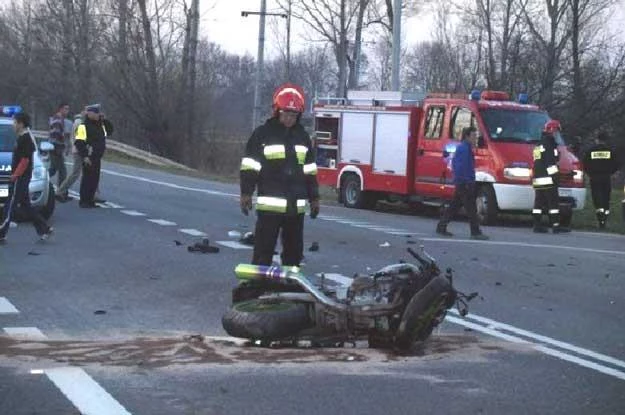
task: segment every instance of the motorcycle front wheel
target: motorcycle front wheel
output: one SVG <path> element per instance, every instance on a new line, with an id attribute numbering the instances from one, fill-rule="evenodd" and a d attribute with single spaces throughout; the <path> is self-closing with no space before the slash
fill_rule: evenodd
<path id="1" fill-rule="evenodd" d="M 270 341 L 293 337 L 299 332 L 312 326 L 312 322 L 308 312 L 308 308 L 305 304 L 286 301 L 270 301 L 255 299 L 234 304 L 222 317 L 222 326 L 230 336 L 253 340 Z"/>

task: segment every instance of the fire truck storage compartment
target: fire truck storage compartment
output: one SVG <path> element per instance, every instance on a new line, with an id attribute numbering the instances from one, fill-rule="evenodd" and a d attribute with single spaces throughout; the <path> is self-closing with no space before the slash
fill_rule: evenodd
<path id="1" fill-rule="evenodd" d="M 315 144 L 317 157 L 316 162 L 319 167 L 330 168 L 336 168 L 338 153 L 338 141 L 340 117 L 340 113 L 321 113 L 315 117 Z"/>
<path id="2" fill-rule="evenodd" d="M 406 171 L 408 152 L 409 130 L 410 113 L 377 113 L 375 123 L 375 143 L 373 169 L 374 173 L 383 173 L 399 175 L 405 175 Z"/>
<path id="3" fill-rule="evenodd" d="M 340 158 L 342 163 L 371 164 L 373 141 L 373 126 L 374 114 L 370 112 L 344 112 L 343 115 L 341 137 L 341 151 Z"/>

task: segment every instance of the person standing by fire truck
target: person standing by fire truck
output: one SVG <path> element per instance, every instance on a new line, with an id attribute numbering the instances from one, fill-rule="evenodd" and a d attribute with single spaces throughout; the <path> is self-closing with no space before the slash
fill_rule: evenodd
<path id="1" fill-rule="evenodd" d="M 273 98 L 273 116 L 255 130 L 247 143 L 240 170 L 240 209 L 247 216 L 252 207 L 252 195 L 256 189 L 258 194 L 256 208 L 258 218 L 256 222 L 252 263 L 256 265 L 271 265 L 278 236 L 281 231 L 282 249 L 281 260 L 283 266 L 299 266 L 303 256 L 303 233 L 306 202 L 310 202 L 310 217 L 315 219 L 319 212 L 319 195 L 317 177 L 317 167 L 310 138 L 300 123 L 300 119 L 304 109 L 304 93 L 300 87 L 292 84 L 284 84 L 275 91 Z"/>
<path id="2" fill-rule="evenodd" d="M 537 233 L 544 233 L 548 232 L 548 228 L 542 225 L 542 215 L 547 213 L 553 233 L 567 232 L 571 230 L 560 225 L 559 196 L 558 188 L 559 184 L 559 155 L 555 135 L 561 130 L 560 123 L 556 120 L 550 120 L 544 125 L 541 137 L 540 143 L 534 147 L 533 154 L 534 163 L 533 168 L 533 179 L 532 183 L 535 190 L 535 197 L 534 206 L 532 213 L 534 222 L 533 231 Z"/>

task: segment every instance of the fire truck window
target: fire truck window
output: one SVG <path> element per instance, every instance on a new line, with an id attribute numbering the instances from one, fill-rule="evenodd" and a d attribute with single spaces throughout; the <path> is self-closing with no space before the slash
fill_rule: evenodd
<path id="1" fill-rule="evenodd" d="M 444 119 L 445 109 L 444 107 L 430 107 L 427 112 L 425 138 L 430 139 L 437 139 L 441 138 L 442 131 Z"/>
<path id="2" fill-rule="evenodd" d="M 466 127 L 472 126 L 476 127 L 475 117 L 469 109 L 461 107 L 455 107 L 452 113 L 451 128 L 451 138 L 457 140 L 461 140 L 462 136 L 462 130 Z"/>

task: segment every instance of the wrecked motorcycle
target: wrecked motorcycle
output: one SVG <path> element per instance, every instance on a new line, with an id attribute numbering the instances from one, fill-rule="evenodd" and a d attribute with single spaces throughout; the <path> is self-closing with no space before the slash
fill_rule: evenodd
<path id="1" fill-rule="evenodd" d="M 418 261 L 418 265 L 401 262 L 384 267 L 373 274 L 355 275 L 349 284 L 332 284 L 320 273 L 320 281 L 316 283 L 304 275 L 298 267 L 264 266 L 241 264 L 236 267 L 235 271 L 239 284 L 233 291 L 232 305 L 222 317 L 222 325 L 229 335 L 269 345 L 273 342 L 288 343 L 306 340 L 317 346 L 341 346 L 345 343 L 354 343 L 359 340 L 367 340 L 371 348 L 393 348 L 399 351 L 408 351 L 418 342 L 426 340 L 432 332 L 444 319 L 447 311 L 455 304 L 463 317 L 468 311 L 468 302 L 478 294 L 465 295 L 454 289 L 451 268 L 443 276 L 436 262 L 421 246 L 421 254 L 408 247 L 408 252 Z"/>

